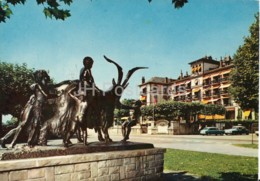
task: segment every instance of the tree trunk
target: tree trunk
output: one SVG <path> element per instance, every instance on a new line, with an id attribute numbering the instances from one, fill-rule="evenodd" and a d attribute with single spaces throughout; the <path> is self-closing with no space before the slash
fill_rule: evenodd
<path id="1" fill-rule="evenodd" d="M 2 113 L 0 113 L 0 136 L 2 137 L 3 132 L 2 125 Z"/>

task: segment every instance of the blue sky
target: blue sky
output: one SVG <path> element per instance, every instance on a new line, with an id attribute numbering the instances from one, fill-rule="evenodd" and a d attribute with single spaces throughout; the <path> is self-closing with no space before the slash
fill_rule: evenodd
<path id="1" fill-rule="evenodd" d="M 148 79 L 154 76 L 177 78 L 182 68 L 183 72 L 189 71 L 189 62 L 208 55 L 218 59 L 226 55 L 233 55 L 238 47 L 243 43 L 243 37 L 248 35 L 248 29 L 254 20 L 254 15 L 259 9 L 258 2 L 254 0 L 190 0 L 183 8 L 176 10 L 171 4 L 171 0 L 153 0 L 151 4 L 146 0 L 77 0 L 69 7 L 65 7 L 71 10 L 72 16 L 65 21 L 47 20 L 42 12 L 44 6 L 39 6 L 32 0 L 28 0 L 25 5 L 19 5 L 13 8 L 13 14 L 7 22 L 0 24 L 0 61 L 16 63 L 27 63 L 28 67 L 38 69 L 46 69 L 56 82 L 69 79 L 76 79 L 82 66 L 82 59 L 86 56 L 91 56 L 94 60 L 93 75 L 97 84 L 101 89 L 105 89 L 111 84 L 112 78 L 118 76 L 115 67 L 104 60 L 103 54 L 118 62 L 123 68 L 126 74 L 128 69 L 137 66 L 149 66 L 148 70 L 141 70 L 134 74 L 126 91 L 124 97 L 129 98 L 138 98 L 138 91 L 137 86 L 141 81 L 142 76 Z"/>

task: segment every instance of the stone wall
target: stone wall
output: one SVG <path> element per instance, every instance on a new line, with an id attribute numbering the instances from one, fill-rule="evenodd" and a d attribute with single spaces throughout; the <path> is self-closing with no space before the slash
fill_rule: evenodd
<path id="1" fill-rule="evenodd" d="M 54 181 L 75 181 L 79 180 L 98 181 L 135 180 L 133 181 L 154 180 L 160 180 L 163 172 L 164 156 L 165 149 L 157 148 L 145 149 L 126 151 L 121 151 L 105 152 L 73 155 L 49 157 L 41 158 L 27 159 L 4 161 L 0 161 L 0 180 L 7 181 Z"/>

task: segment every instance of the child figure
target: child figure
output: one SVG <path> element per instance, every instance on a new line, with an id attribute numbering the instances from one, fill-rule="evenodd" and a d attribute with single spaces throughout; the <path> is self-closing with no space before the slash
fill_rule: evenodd
<path id="1" fill-rule="evenodd" d="M 140 108 L 142 104 L 140 100 L 139 100 L 135 102 L 134 108 L 134 112 L 130 116 L 127 121 L 125 121 L 122 125 L 122 131 L 123 139 L 122 141 L 124 142 L 129 139 L 129 136 L 131 131 L 131 127 L 135 126 L 139 121 L 141 115 L 141 111 Z"/>
<path id="2" fill-rule="evenodd" d="M 50 80 L 49 76 L 45 70 L 37 70 L 34 74 L 35 83 L 30 86 L 33 92 L 33 95 L 32 95 L 21 113 L 21 124 L 16 128 L 15 128 L 7 133 L 4 137 L 0 139 L 1 146 L 5 149 L 5 142 L 10 136 L 14 135 L 13 142 L 12 140 L 11 147 L 15 147 L 16 141 L 22 130 L 25 126 L 30 128 L 29 129 L 29 134 L 27 144 L 31 147 L 37 144 L 38 140 L 38 138 L 41 126 L 43 123 L 42 113 L 43 107 L 47 99 L 56 97 L 59 96 L 55 94 L 51 95 L 47 93 L 48 91 L 48 87 L 47 87 Z M 30 125 L 27 124 L 29 123 Z"/>
<path id="3" fill-rule="evenodd" d="M 43 111 L 43 107 L 47 100 L 48 99 L 55 98 L 59 96 L 55 94 L 49 94 L 48 85 L 50 78 L 46 71 L 42 70 L 39 70 L 34 73 L 35 83 L 31 85 L 31 89 L 33 90 L 35 98 L 32 109 L 32 116 L 31 127 L 27 142 L 29 147 L 31 147 L 37 144 L 40 130 L 43 124 L 43 117 L 42 113 Z"/>
<path id="4" fill-rule="evenodd" d="M 83 63 L 84 67 L 80 70 L 80 81 L 85 82 L 86 82 L 89 87 L 93 86 L 91 85 L 94 84 L 94 79 L 92 75 L 91 69 L 93 65 L 94 62 L 92 58 L 90 57 L 86 57 L 83 59 Z"/>

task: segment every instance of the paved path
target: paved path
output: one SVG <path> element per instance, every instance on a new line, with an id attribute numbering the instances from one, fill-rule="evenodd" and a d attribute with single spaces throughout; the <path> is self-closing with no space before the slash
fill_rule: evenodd
<path id="1" fill-rule="evenodd" d="M 258 157 L 258 149 L 247 148 L 235 146 L 232 144 L 251 144 L 252 139 L 252 135 L 248 135 L 236 136 L 238 135 L 230 136 L 212 136 L 190 135 L 131 135 L 129 141 L 138 142 L 152 143 L 156 147 L 170 148 L 188 150 L 206 152 L 214 153 L 218 153 L 232 155 Z M 89 137 L 89 141 L 97 141 L 96 133 L 90 132 Z M 116 135 L 110 134 L 111 138 L 115 141 L 120 141 L 123 137 L 120 135 Z M 258 144 L 258 137 L 253 134 L 254 143 Z"/>

